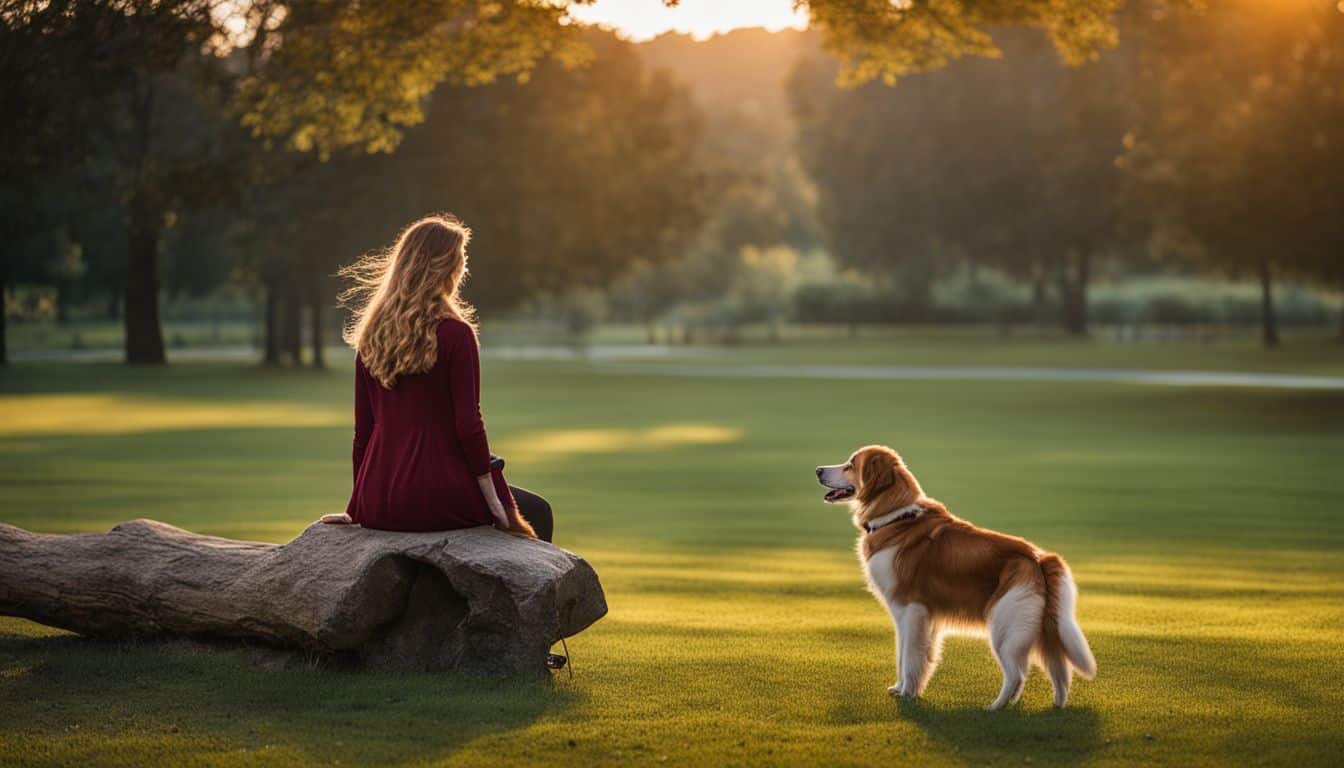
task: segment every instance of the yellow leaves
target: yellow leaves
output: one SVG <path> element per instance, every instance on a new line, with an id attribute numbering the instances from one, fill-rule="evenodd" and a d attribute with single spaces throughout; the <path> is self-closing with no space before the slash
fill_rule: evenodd
<path id="1" fill-rule="evenodd" d="M 933 0 L 918 3 L 887 0 L 807 0 L 812 24 L 824 31 L 826 48 L 840 57 L 843 63 L 839 77 L 840 85 L 853 86 L 879 79 L 890 85 L 906 74 L 938 69 L 963 56 L 997 57 L 1001 54 L 986 30 L 994 26 L 1034 26 L 1046 29 L 1064 60 L 1075 65 L 1095 59 L 1100 51 L 1115 46 L 1119 37 L 1112 19 L 1123 0 L 1007 0 L 999 3 L 982 0 Z"/>
<path id="2" fill-rule="evenodd" d="M 281 40 L 260 62 L 256 76 L 241 84 L 236 103 L 244 125 L 258 138 L 275 139 L 300 152 L 314 152 L 323 158 L 351 146 L 370 153 L 394 151 L 405 129 L 424 121 L 422 103 L 441 82 L 477 86 L 509 75 L 525 82 L 532 67 L 552 53 L 573 64 L 584 60 L 576 28 L 562 24 L 566 4 L 538 0 L 444 0 L 440 2 L 334 3 L 310 7 L 302 19 L 291 14 L 273 31 L 272 40 Z"/>

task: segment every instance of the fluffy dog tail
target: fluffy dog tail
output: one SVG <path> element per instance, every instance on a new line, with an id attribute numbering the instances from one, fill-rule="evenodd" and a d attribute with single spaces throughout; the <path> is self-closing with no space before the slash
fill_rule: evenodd
<path id="1" fill-rule="evenodd" d="M 1057 659 L 1060 655 L 1084 678 L 1091 679 L 1096 675 L 1096 662 L 1088 643 L 1075 617 L 1077 589 L 1071 573 L 1066 563 L 1057 554 L 1045 554 L 1037 560 L 1045 579 L 1046 605 L 1042 625 L 1042 651 L 1048 663 L 1053 656 Z"/>

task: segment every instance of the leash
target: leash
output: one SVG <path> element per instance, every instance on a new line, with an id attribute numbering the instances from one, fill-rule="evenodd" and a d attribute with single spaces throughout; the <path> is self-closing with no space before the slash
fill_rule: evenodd
<path id="1" fill-rule="evenodd" d="M 571 654 L 567 646 L 566 640 L 562 635 L 561 640 L 562 646 L 567 660 L 566 667 L 568 670 L 570 680 L 572 681 L 574 677 L 574 668 Z"/>

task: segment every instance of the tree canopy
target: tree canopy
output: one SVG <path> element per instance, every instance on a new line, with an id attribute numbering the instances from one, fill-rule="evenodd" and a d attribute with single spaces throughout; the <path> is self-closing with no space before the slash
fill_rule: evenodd
<path id="1" fill-rule="evenodd" d="M 852 86 L 878 79 L 890 85 L 905 75 L 941 68 L 966 55 L 997 57 L 1001 51 L 990 33 L 991 28 L 1026 26 L 1043 29 L 1066 61 L 1074 64 L 1095 59 L 1099 52 L 1118 43 L 1114 16 L 1127 0 L 896 0 L 800 0 L 809 12 L 810 23 L 824 32 L 825 47 L 841 60 L 840 80 Z"/>

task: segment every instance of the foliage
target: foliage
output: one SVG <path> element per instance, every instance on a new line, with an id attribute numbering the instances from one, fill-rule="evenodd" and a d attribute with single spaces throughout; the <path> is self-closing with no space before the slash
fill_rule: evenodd
<path id="1" fill-rule="evenodd" d="M 1337 86 L 1344 76 L 1344 17 L 1326 1 L 1298 0 L 1273 4 L 1228 0 L 1212 6 L 1208 14 L 1178 13 L 1153 29 L 1144 50 L 1147 87 L 1141 120 L 1127 140 L 1126 162 L 1165 227 L 1188 234 L 1200 245 L 1205 261 L 1232 274 L 1254 273 L 1262 281 L 1266 344 L 1278 342 L 1271 284 L 1275 273 L 1288 272 L 1338 280 L 1344 272 L 1344 229 L 1338 213 L 1344 193 L 1339 171 L 1344 165 L 1344 92 Z"/>
<path id="2" fill-rule="evenodd" d="M 1103 50 L 1117 44 L 1118 36 L 1112 17 L 1126 0 L 890 0 L 804 0 L 812 24 L 824 31 L 826 48 L 842 60 L 841 81 L 852 86 L 878 79 L 891 86 L 906 75 L 938 69 L 965 55 L 996 57 L 1001 53 L 988 29 L 1012 26 L 1028 26 L 1043 29 L 1066 61 L 1075 64 L 1094 59 Z"/>
<path id="3" fill-rule="evenodd" d="M 1085 327 L 1084 303 L 1089 261 L 1094 251 L 1116 246 L 1121 188 L 1113 160 L 1122 149 L 1124 130 L 1124 50 L 1071 70 L 1060 66 L 1038 33 L 1013 29 L 1000 33 L 999 44 L 1009 53 L 1005 61 L 961 61 L 942 71 L 910 77 L 893 89 L 874 84 L 842 92 L 829 87 L 833 68 L 818 60 L 796 70 L 790 87 L 799 124 L 801 158 L 819 188 L 818 213 L 827 242 L 839 262 L 899 287 L 888 294 L 917 309 L 928 302 L 930 284 L 964 259 L 989 264 L 1031 281 L 1057 280 L 1067 323 L 1076 331 Z"/>
<path id="4" fill-rule="evenodd" d="M 383 241 L 404 222 L 429 210 L 453 210 L 474 229 L 469 297 L 483 307 L 508 308 L 539 294 L 559 295 L 574 287 L 603 288 L 635 261 L 659 262 L 679 252 L 699 230 L 707 201 L 697 152 L 700 117 L 684 89 L 662 73 L 646 71 L 632 45 L 595 30 L 584 38 L 593 54 L 589 64 L 574 69 L 549 59 L 537 68 L 527 84 L 504 82 L 481 88 L 445 87 L 431 100 L 427 124 L 408 135 L 403 149 L 391 157 L 369 161 L 371 193 L 398 188 L 399 192 L 363 209 L 385 218 L 371 245 Z"/>
<path id="5" fill-rule="evenodd" d="M 716 248 L 723 259 L 731 259 L 743 245 L 766 247 L 784 243 L 803 252 L 818 245 L 811 183 L 797 162 L 792 119 L 783 83 L 799 58 L 820 52 L 819 36 L 811 31 L 787 30 L 771 33 L 761 29 L 738 29 L 698 42 L 688 35 L 669 33 L 639 45 L 639 53 L 651 68 L 667 70 L 685 85 L 704 118 L 699 152 L 713 199 L 701 243 Z"/>
<path id="6" fill-rule="evenodd" d="M 222 193 L 251 181 L 258 171 L 272 176 L 290 161 L 277 159 L 271 148 L 311 152 L 324 161 L 340 150 L 385 151 L 394 148 L 404 128 L 420 121 L 422 100 L 443 80 L 480 85 L 505 74 L 521 78 L 546 55 L 574 62 L 581 58 L 573 27 L 564 25 L 566 4 L 539 0 L 335 3 L 318 0 L 260 0 L 223 4 L 207 0 L 68 0 L 53 3 L 7 0 L 0 7 L 0 29 L 5 45 L 0 60 L 0 105 L 12 107 L 17 118 L 6 123 L 0 162 L 11 197 L 23 200 L 38 177 L 82 165 L 102 150 L 97 166 L 110 171 L 104 181 L 124 203 L 126 222 L 126 349 L 129 362 L 161 363 L 164 358 L 159 316 L 160 250 L 166 227 L 193 206 L 219 208 Z M 13 243 L 44 230 L 71 226 L 22 205 L 0 222 Z M 218 139 L 236 125 L 235 117 L 261 141 L 257 147 Z M 250 150 L 251 157 L 222 157 L 220 146 Z M 8 281 L 8 268 L 0 271 L 0 287 Z M 101 150 L 92 137 L 105 137 Z"/>
<path id="7" fill-rule="evenodd" d="M 243 123 L 257 135 L 303 152 L 314 151 L 324 158 L 349 146 L 372 152 L 393 150 L 406 128 L 424 121 L 423 103 L 439 84 L 484 85 L 506 75 L 524 82 L 538 62 L 550 57 L 573 64 L 585 58 L 572 27 L 562 25 L 568 3 L 539 0 L 432 0 L 425 2 L 335 3 L 320 0 L 254 1 L 236 13 L 242 23 L 248 67 L 239 85 L 238 104 Z"/>

